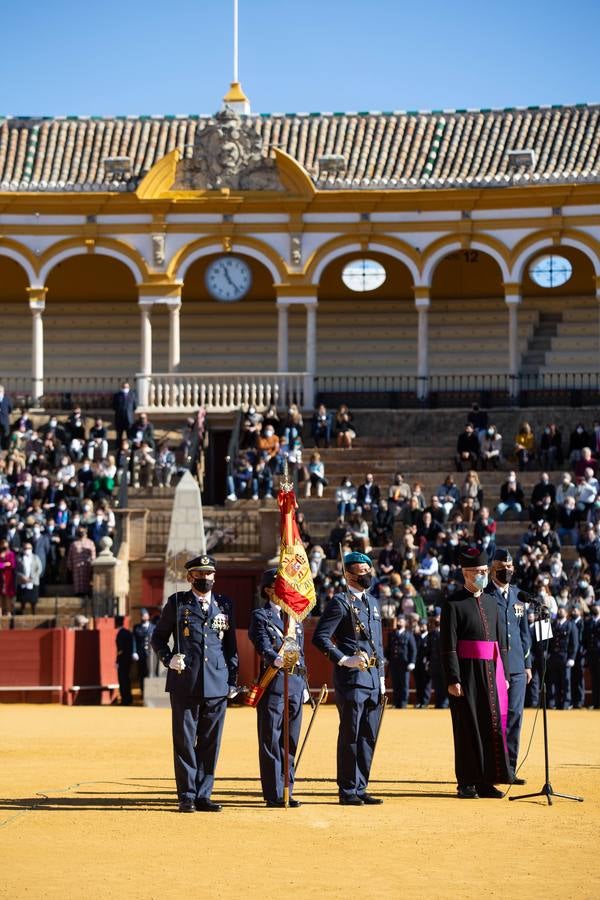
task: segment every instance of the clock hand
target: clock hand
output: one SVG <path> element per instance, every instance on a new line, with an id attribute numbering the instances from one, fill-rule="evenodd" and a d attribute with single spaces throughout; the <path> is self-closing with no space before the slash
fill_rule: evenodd
<path id="1" fill-rule="evenodd" d="M 240 290 L 239 289 L 238 286 L 234 283 L 229 274 L 227 267 L 223 263 L 222 265 L 222 270 L 224 274 L 226 279 L 236 292 Z"/>

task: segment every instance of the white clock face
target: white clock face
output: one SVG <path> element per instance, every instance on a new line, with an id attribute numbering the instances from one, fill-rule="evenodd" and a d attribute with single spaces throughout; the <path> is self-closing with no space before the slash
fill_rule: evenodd
<path id="1" fill-rule="evenodd" d="M 213 260 L 206 269 L 205 282 L 208 292 L 216 299 L 225 302 L 237 301 L 247 294 L 251 286 L 252 280 L 252 275 L 250 267 L 243 259 L 230 255 L 226 255 Z"/>

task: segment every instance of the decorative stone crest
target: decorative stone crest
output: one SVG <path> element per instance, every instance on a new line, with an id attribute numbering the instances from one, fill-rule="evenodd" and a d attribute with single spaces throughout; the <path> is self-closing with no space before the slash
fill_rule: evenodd
<path id="1" fill-rule="evenodd" d="M 216 190 L 227 188 L 234 190 L 258 190 L 281 191 L 285 190 L 280 180 L 275 161 L 263 155 L 262 140 L 251 120 L 242 120 L 233 109 L 227 106 L 216 114 L 213 121 L 204 128 L 198 130 L 194 144 L 193 157 L 179 163 L 176 180 L 173 189 Z"/>
<path id="2" fill-rule="evenodd" d="M 154 233 L 152 236 L 152 243 L 153 261 L 154 265 L 159 267 L 164 265 L 165 259 L 165 237 L 164 233 Z"/>
<path id="3" fill-rule="evenodd" d="M 301 235 L 292 235 L 290 243 L 290 253 L 292 265 L 299 267 L 302 265 L 302 239 Z"/>

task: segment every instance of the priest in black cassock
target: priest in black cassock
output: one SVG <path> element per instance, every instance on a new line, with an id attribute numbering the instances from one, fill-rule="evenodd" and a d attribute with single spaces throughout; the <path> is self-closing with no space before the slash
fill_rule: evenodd
<path id="1" fill-rule="evenodd" d="M 483 593 L 488 581 L 488 560 L 485 551 L 469 548 L 459 555 L 465 587 L 448 598 L 441 612 L 441 643 L 442 659 L 449 696 L 454 738 L 455 764 L 459 799 L 502 798 L 504 794 L 493 785 L 501 783 L 511 783 L 511 777 L 506 744 L 506 719 L 508 711 L 508 683 L 504 674 L 507 669 L 507 646 L 505 629 L 500 617 L 495 599 Z"/>

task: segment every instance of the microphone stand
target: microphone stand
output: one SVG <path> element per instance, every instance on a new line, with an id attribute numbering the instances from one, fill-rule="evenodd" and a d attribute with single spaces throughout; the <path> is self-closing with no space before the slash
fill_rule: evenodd
<path id="1" fill-rule="evenodd" d="M 514 801 L 538 797 L 546 797 L 548 805 L 552 805 L 552 798 L 556 797 L 579 802 L 583 802 L 584 798 L 555 792 L 550 782 L 547 714 L 546 670 L 549 641 L 549 634 L 547 633 L 543 641 L 544 663 L 541 682 L 540 698 L 538 708 L 541 704 L 543 716 L 543 727 L 545 770 L 545 782 L 540 791 L 518 796 L 510 796 L 509 800 Z M 549 612 L 544 605 L 536 601 L 538 605 L 536 623 L 540 622 L 540 638 L 541 636 L 541 625 L 544 620 L 549 622 Z"/>

